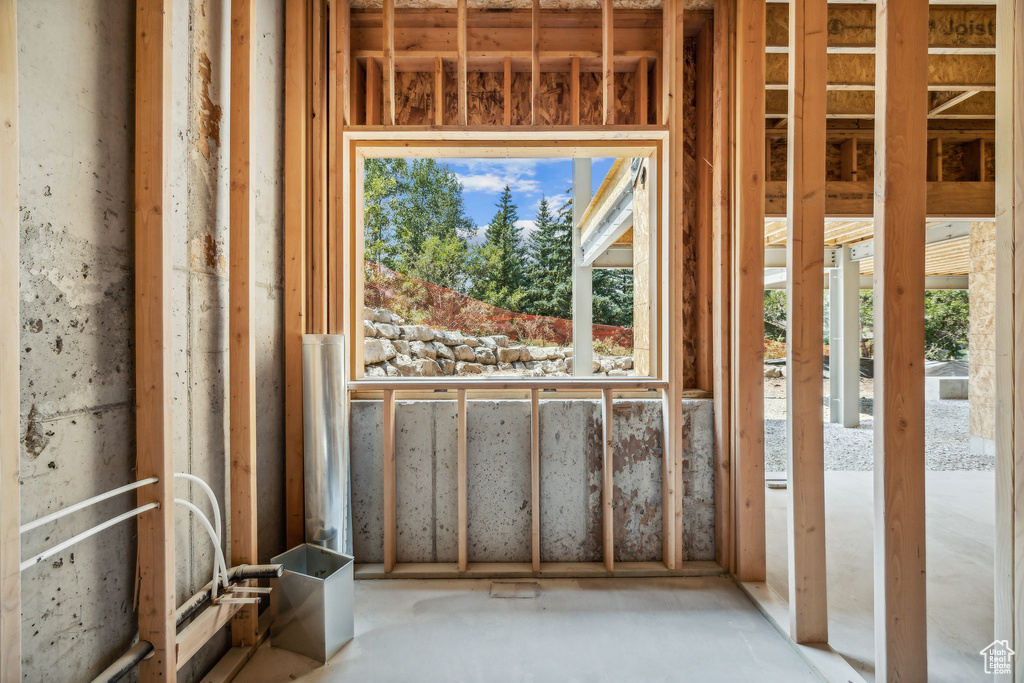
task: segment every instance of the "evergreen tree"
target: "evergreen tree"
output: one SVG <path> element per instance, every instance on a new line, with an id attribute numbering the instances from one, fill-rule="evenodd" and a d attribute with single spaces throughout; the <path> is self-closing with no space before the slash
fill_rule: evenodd
<path id="1" fill-rule="evenodd" d="M 572 241 L 571 234 L 572 224 L 571 201 L 562 207 L 556 216 L 552 214 L 546 197 L 542 197 L 536 218 L 537 228 L 528 241 L 529 264 L 527 268 L 527 282 L 525 296 L 525 310 L 532 314 L 568 318 L 572 316 Z"/>
<path id="2" fill-rule="evenodd" d="M 506 309 L 517 310 L 524 297 L 524 279 L 527 262 L 521 238 L 521 230 L 516 224 L 518 220 L 517 207 L 512 201 L 510 187 L 506 185 L 497 204 L 497 211 L 486 229 L 484 242 L 475 252 L 472 265 L 473 279 L 470 296 Z"/>
<path id="3" fill-rule="evenodd" d="M 593 297 L 593 323 L 598 324 L 614 325 L 624 327 L 633 327 L 633 290 L 634 282 L 632 269 L 594 269 L 593 274 L 593 283 L 592 287 Z"/>

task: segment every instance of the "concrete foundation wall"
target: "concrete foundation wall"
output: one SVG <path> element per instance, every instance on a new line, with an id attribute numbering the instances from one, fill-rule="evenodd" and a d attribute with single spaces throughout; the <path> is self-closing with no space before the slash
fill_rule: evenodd
<path id="1" fill-rule="evenodd" d="M 995 373 L 995 223 L 991 221 L 972 223 L 970 231 L 969 311 L 969 430 L 972 453 L 982 454 L 994 453 Z"/>
<path id="2" fill-rule="evenodd" d="M 471 400 L 467 412 L 469 561 L 530 562 L 530 405 L 524 400 Z M 540 402 L 541 561 L 601 561 L 601 410 L 597 400 L 549 400 Z M 457 562 L 457 419 L 455 401 L 398 402 L 396 409 L 398 562 Z M 615 558 L 624 562 L 661 560 L 662 504 L 661 493 L 662 415 L 660 400 L 621 400 L 614 403 Z M 383 561 L 383 506 L 381 452 L 381 404 L 377 401 L 352 402 L 351 446 L 354 547 L 357 563 L 375 563 Z M 713 401 L 688 400 L 684 402 L 684 557 L 693 560 L 714 559 Z"/>
<path id="3" fill-rule="evenodd" d="M 27 521 L 135 479 L 133 179 L 135 3 L 128 0 L 54 0 L 17 3 L 19 41 L 21 268 L 22 519 Z M 179 0 L 173 7 L 171 207 L 173 284 L 174 457 L 176 470 L 195 473 L 212 484 L 227 520 L 227 431 L 228 45 L 228 5 L 210 0 Z M 125 522 L 23 573 L 23 653 L 25 681 L 77 681 L 90 679 L 134 642 L 137 621 L 133 600 L 136 565 L 135 524 Z M 283 3 L 276 0 L 257 4 L 256 124 L 257 336 L 257 389 L 261 559 L 283 549 L 283 380 L 281 343 L 282 241 Z M 181 602 L 209 580 L 213 548 L 200 525 L 179 509 L 176 527 L 177 594 Z M 21 543 L 25 557 L 134 506 L 134 496 L 128 495 L 28 533 Z M 181 680 L 198 680 L 229 644 L 223 633 L 178 674 Z M 178 483 L 177 494 L 209 510 L 200 490 Z"/>

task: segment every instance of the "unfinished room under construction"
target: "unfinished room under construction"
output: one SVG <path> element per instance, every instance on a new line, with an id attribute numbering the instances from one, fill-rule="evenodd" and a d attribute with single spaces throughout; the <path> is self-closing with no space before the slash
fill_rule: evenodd
<path id="1" fill-rule="evenodd" d="M 649 681 L 1024 682 L 1024 513 L 1024 297 L 1024 118 L 1024 0 L 0 0 L 0 683 L 103 681 Z"/>

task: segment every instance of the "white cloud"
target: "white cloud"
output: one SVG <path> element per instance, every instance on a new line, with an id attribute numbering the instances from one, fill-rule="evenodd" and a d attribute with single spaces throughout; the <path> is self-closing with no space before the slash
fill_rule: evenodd
<path id="1" fill-rule="evenodd" d="M 515 225 L 521 229 L 523 238 L 525 239 L 537 229 L 536 221 L 532 220 L 521 219 L 521 220 L 516 221 Z"/>
<path id="2" fill-rule="evenodd" d="M 472 192 L 500 193 L 506 185 L 510 187 L 512 191 L 530 194 L 538 192 L 540 187 L 539 182 L 533 179 L 506 175 L 504 176 L 493 173 L 473 174 L 462 174 L 456 173 L 456 176 L 463 186 L 465 191 Z"/>

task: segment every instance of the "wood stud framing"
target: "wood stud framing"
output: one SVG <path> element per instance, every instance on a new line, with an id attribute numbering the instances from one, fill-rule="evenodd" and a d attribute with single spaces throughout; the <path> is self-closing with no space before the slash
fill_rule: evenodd
<path id="1" fill-rule="evenodd" d="M 397 479 L 396 470 L 395 391 L 390 389 L 384 391 L 382 403 L 382 465 L 384 488 L 383 496 L 384 504 L 383 524 L 384 528 L 384 561 L 385 571 L 390 572 L 395 566 L 397 555 Z"/>
<path id="2" fill-rule="evenodd" d="M 614 570 L 614 504 L 613 455 L 614 441 L 613 426 L 614 418 L 612 389 L 606 387 L 602 392 L 602 425 L 603 429 L 602 452 L 602 539 L 603 559 L 605 567 L 608 571 Z"/>
<path id="3" fill-rule="evenodd" d="M 663 363 L 668 384 L 663 396 L 663 406 L 665 426 L 665 442 L 663 472 L 663 558 L 668 569 L 679 567 L 683 559 L 682 546 L 682 395 L 684 384 L 684 359 L 682 334 L 668 334 L 664 340 Z M 671 144 L 667 152 L 668 225 L 663 227 L 674 236 L 668 256 L 668 271 L 662 278 L 667 284 L 667 313 L 666 328 L 675 331 L 683 330 L 682 307 L 684 248 L 682 238 L 684 226 L 684 173 L 682 144 Z M 683 26 L 683 0 L 665 0 L 663 7 L 663 45 L 665 66 L 662 71 L 662 112 L 669 130 L 670 140 L 680 141 L 684 129 Z"/>
<path id="4" fill-rule="evenodd" d="M 306 240 L 308 171 L 307 158 L 309 153 L 307 129 L 307 8 L 305 0 L 297 0 L 286 5 L 285 90 L 285 136 L 288 142 L 284 151 L 284 270 L 285 280 L 284 305 L 285 407 L 286 538 L 289 548 L 304 541 L 302 376 L 301 357 L 301 337 L 306 331 L 306 291 L 307 287 Z"/>
<path id="5" fill-rule="evenodd" d="M 734 26 L 732 19 L 732 0 L 716 0 L 714 13 L 713 134 L 712 161 L 713 167 L 712 225 L 713 235 L 712 290 L 713 311 L 712 315 L 713 371 L 715 454 L 716 559 L 725 570 L 734 571 L 732 478 L 731 459 L 732 434 L 730 421 L 731 409 L 731 308 L 731 175 L 730 171 L 733 149 L 732 97 Z"/>
<path id="6" fill-rule="evenodd" d="M 540 426 L 539 389 L 532 389 L 530 393 L 531 403 L 531 555 L 533 571 L 540 571 L 541 554 L 540 549 Z"/>
<path id="7" fill-rule="evenodd" d="M 231 566 L 257 563 L 257 528 L 256 405 L 255 250 L 252 149 L 250 142 L 255 131 L 251 83 L 255 51 L 252 32 L 255 25 L 255 3 L 251 0 L 231 0 L 230 106 L 229 291 L 229 371 L 230 393 L 229 413 Z M 255 645 L 258 617 L 256 604 L 242 606 L 232 619 L 232 640 L 234 647 Z"/>
<path id="8" fill-rule="evenodd" d="M 735 202 L 733 269 L 734 304 L 731 409 L 734 484 L 735 536 L 735 557 L 734 572 L 740 581 L 764 581 L 766 577 L 764 489 L 763 308 L 764 270 L 764 125 L 765 0 L 736 0 L 736 99 Z"/>
<path id="9" fill-rule="evenodd" d="M 5 245 L 0 258 L 0 681 L 18 681 L 22 679 L 21 662 L 20 517 L 20 382 L 19 246 L 20 238 L 19 205 L 18 46 L 15 0 L 0 0 L 0 242 Z"/>
<path id="10" fill-rule="evenodd" d="M 135 202 L 135 279 L 137 478 L 159 477 L 158 483 L 138 489 L 138 506 L 158 502 L 159 507 L 138 516 L 139 600 L 139 637 L 155 646 L 153 656 L 140 664 L 141 680 L 173 680 L 176 669 L 175 644 L 175 591 L 172 396 L 173 381 L 171 291 L 170 161 L 171 123 L 171 0 L 139 0 L 136 7 Z"/>
<path id="11" fill-rule="evenodd" d="M 531 21 L 531 79 L 530 83 L 531 121 L 532 125 L 538 125 L 540 112 L 541 68 L 540 56 L 541 34 L 541 21 L 540 0 L 532 0 Z"/>
<path id="12" fill-rule="evenodd" d="M 788 179 L 787 300 L 787 446 L 788 544 L 790 636 L 797 643 L 827 643 L 828 639 L 825 551 L 824 469 L 824 440 L 822 412 L 822 332 L 823 304 L 822 287 L 825 204 L 826 59 L 826 0 L 794 0 L 790 3 L 789 82 L 795 85 L 789 89 Z"/>
<path id="13" fill-rule="evenodd" d="M 713 302 L 712 298 L 713 180 L 712 150 L 713 146 L 713 33 L 714 29 L 713 22 L 708 21 L 697 36 L 696 55 L 696 115 L 694 125 L 696 129 L 695 165 L 696 169 L 696 223 L 695 228 L 696 294 L 697 298 L 693 307 L 696 317 L 694 373 L 695 377 L 695 388 L 707 391 L 713 391 Z"/>
<path id="14" fill-rule="evenodd" d="M 458 393 L 457 406 L 458 415 L 457 438 L 457 508 L 458 530 L 458 568 L 461 573 L 468 569 L 468 463 L 467 459 L 468 433 L 468 416 L 467 393 L 466 389 L 460 389 Z"/>
<path id="15" fill-rule="evenodd" d="M 458 113 L 458 125 L 463 126 L 468 125 L 468 74 L 467 37 L 468 27 L 467 0 L 458 0 L 457 9 L 457 81 Z"/>
<path id="16" fill-rule="evenodd" d="M 383 118 L 386 125 L 395 125 L 395 71 L 395 43 L 394 39 L 395 27 L 395 5 L 394 0 L 383 0 L 383 44 L 384 110 Z"/>
<path id="17" fill-rule="evenodd" d="M 877 6 L 875 169 L 875 374 L 875 551 L 875 674 L 878 681 L 927 680 L 924 460 L 924 260 L 925 256 L 928 4 L 906 0 L 880 0 Z"/>
<path id="18" fill-rule="evenodd" d="M 996 308 L 996 384 L 995 437 L 996 444 L 995 541 L 995 640 L 1008 640 L 1009 647 L 1019 653 L 1024 630 L 1024 513 L 1019 502 L 1024 494 L 1024 438 L 1016 438 L 1024 432 L 1024 404 L 1018 387 L 1024 386 L 1024 256 L 1024 0 L 1000 0 L 997 9 L 998 52 L 997 56 L 996 133 L 999 144 L 994 146 L 996 169 Z M 1019 654 L 1012 661 L 1013 670 L 1006 680 L 1021 681 L 1022 667 Z"/>
<path id="19" fill-rule="evenodd" d="M 601 4 L 602 10 L 602 99 L 603 121 L 605 125 L 614 125 L 616 121 L 615 114 L 615 78 L 614 55 L 614 15 L 613 0 L 602 0 Z M 534 0 L 535 6 L 540 0 Z"/>

